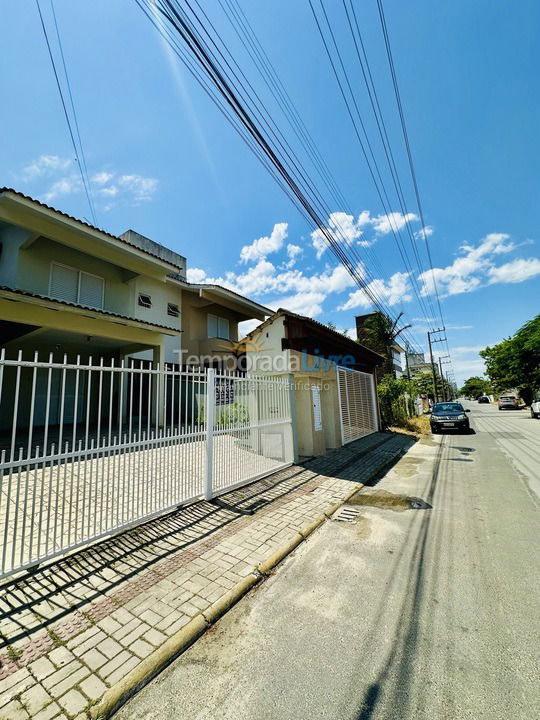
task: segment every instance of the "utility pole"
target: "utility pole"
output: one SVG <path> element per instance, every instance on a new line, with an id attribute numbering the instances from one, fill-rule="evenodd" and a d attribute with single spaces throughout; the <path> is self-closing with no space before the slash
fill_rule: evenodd
<path id="1" fill-rule="evenodd" d="M 435 365 L 433 357 L 432 347 L 432 343 L 445 341 L 446 337 L 436 339 L 432 340 L 430 336 L 438 333 L 445 332 L 445 327 L 436 329 L 427 332 L 428 342 L 432 372 L 434 388 L 434 402 L 436 403 L 438 400 L 438 389 L 436 375 Z M 441 389 L 443 389 L 443 383 L 441 377 Z"/>
<path id="2" fill-rule="evenodd" d="M 410 372 L 408 357 L 410 350 L 410 345 L 406 342 L 405 349 L 406 370 L 407 377 L 410 382 L 411 377 Z"/>
<path id="3" fill-rule="evenodd" d="M 444 377 L 442 367 L 442 356 L 439 356 L 438 363 L 439 361 L 439 365 L 441 384 L 441 390 L 442 400 L 445 401 L 447 400 L 446 395 L 446 390 L 444 384 Z"/>

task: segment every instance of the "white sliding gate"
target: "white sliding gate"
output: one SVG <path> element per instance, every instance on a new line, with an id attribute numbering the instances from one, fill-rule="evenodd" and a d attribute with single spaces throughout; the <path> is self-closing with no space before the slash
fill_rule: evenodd
<path id="1" fill-rule="evenodd" d="M 116 531 L 141 522 L 191 500 L 214 495 L 286 467 L 294 461 L 289 379 L 263 379 L 208 370 L 181 370 L 133 360 L 119 364 L 92 363 L 68 362 L 39 361 L 37 352 L 33 360 L 7 359 L 2 349 L 0 365 L 0 578 L 37 564 Z"/>
<path id="2" fill-rule="evenodd" d="M 340 410 L 341 434 L 343 445 L 378 430 L 378 419 L 377 402 L 374 378 L 372 374 L 362 372 L 338 366 L 336 369 L 337 375 L 338 394 Z"/>

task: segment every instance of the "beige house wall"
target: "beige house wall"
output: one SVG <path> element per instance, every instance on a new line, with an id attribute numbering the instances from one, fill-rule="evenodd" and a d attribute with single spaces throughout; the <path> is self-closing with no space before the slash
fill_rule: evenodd
<path id="1" fill-rule="evenodd" d="M 163 325 L 177 330 L 181 329 L 180 317 L 175 318 L 167 314 L 167 303 L 175 303 L 181 309 L 181 291 L 171 283 L 166 282 L 166 276 L 158 278 L 135 274 L 99 258 L 40 236 L 28 248 L 20 248 L 15 287 L 42 295 L 50 295 L 49 283 L 52 263 L 57 263 L 104 278 L 104 300 L 103 309 L 109 311 L 139 319 L 144 322 Z M 151 295 L 152 307 L 147 309 L 138 304 L 139 293 Z"/>
<path id="2" fill-rule="evenodd" d="M 215 303 L 210 303 L 193 292 L 182 290 L 182 338 L 183 360 L 184 364 L 188 358 L 211 357 L 221 358 L 230 355 L 233 345 L 225 339 L 217 338 L 208 338 L 208 314 L 212 314 L 229 320 L 229 331 L 231 340 L 236 340 L 238 336 L 238 322 L 245 319 L 245 317 L 222 305 Z"/>
<path id="3" fill-rule="evenodd" d="M 274 322 L 252 337 L 246 348 L 248 367 L 252 373 L 275 375 L 293 374 L 296 414 L 295 422 L 297 437 L 298 455 L 303 456 L 319 455 L 342 445 L 338 392 L 335 366 L 322 358 L 292 350 L 281 350 L 281 343 L 285 330 L 283 317 L 278 317 Z M 322 425 L 322 430 L 315 430 L 312 391 L 312 386 L 318 386 L 320 394 Z"/>

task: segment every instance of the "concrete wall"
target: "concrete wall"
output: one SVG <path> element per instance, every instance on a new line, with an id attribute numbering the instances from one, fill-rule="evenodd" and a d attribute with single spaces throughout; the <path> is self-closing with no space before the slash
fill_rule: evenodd
<path id="1" fill-rule="evenodd" d="M 284 317 L 279 317 L 254 335 L 246 348 L 248 367 L 252 373 L 275 375 L 292 373 L 294 384 L 296 411 L 295 422 L 297 435 L 298 453 L 301 456 L 321 455 L 330 449 L 341 447 L 341 430 L 335 366 L 316 356 L 301 353 L 294 350 L 282 350 L 282 340 L 285 336 Z M 319 388 L 321 405 L 322 429 L 315 431 L 312 390 L 313 385 Z"/>
<path id="2" fill-rule="evenodd" d="M 203 300 L 195 292 L 182 291 L 182 344 L 184 363 L 188 357 L 211 356 L 221 357 L 231 354 L 227 351 L 228 343 L 221 338 L 208 338 L 208 324 L 207 317 L 209 313 L 228 319 L 230 338 L 235 341 L 238 336 L 238 321 L 246 319 L 226 307 Z"/>
<path id="3" fill-rule="evenodd" d="M 181 290 L 173 284 L 151 277 L 137 275 L 109 262 L 46 238 L 40 237 L 27 248 L 17 247 L 18 258 L 14 259 L 9 249 L 15 247 L 13 232 L 3 234 L 3 249 L 7 249 L 0 257 L 0 278 L 7 274 L 6 281 L 11 275 L 11 282 L 3 282 L 10 286 L 43 295 L 49 295 L 49 286 L 51 263 L 56 262 L 104 278 L 104 309 L 115 313 L 181 330 L 181 317 L 175 318 L 167 314 L 167 306 L 169 302 L 178 305 L 181 313 Z M 152 308 L 145 308 L 138 305 L 138 293 L 150 294 L 152 301 Z"/>

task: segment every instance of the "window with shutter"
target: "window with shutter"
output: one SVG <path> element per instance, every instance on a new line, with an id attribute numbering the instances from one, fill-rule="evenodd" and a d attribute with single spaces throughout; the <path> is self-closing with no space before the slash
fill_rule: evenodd
<path id="1" fill-rule="evenodd" d="M 218 318 L 219 322 L 218 325 L 218 329 L 219 337 L 225 339 L 229 339 L 229 320 L 225 318 Z"/>
<path id="2" fill-rule="evenodd" d="M 218 317 L 214 315 L 208 313 L 207 320 L 208 338 L 214 338 L 218 336 Z"/>
<path id="3" fill-rule="evenodd" d="M 51 265 L 50 284 L 50 295 L 54 298 L 74 303 L 78 303 L 78 271 L 68 267 L 54 263 Z"/>
<path id="4" fill-rule="evenodd" d="M 104 279 L 57 263 L 52 263 L 50 272 L 49 295 L 54 298 L 103 310 Z"/>
<path id="5" fill-rule="evenodd" d="M 102 309 L 103 307 L 103 298 L 104 282 L 102 278 L 83 272 L 80 273 L 79 292 L 79 303 L 91 307 Z"/>

